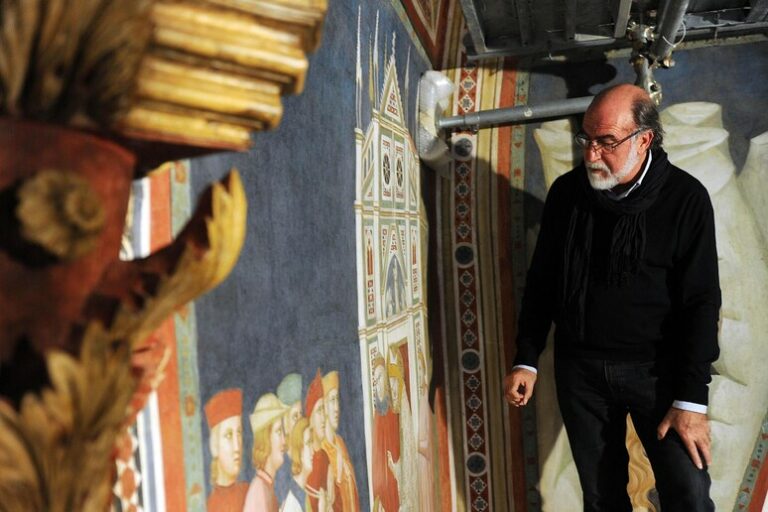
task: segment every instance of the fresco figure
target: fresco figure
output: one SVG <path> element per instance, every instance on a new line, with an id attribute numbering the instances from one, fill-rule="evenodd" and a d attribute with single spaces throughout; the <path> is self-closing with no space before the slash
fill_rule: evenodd
<path id="1" fill-rule="evenodd" d="M 374 269 L 374 264 L 373 247 L 370 235 L 366 239 L 366 275 L 373 275 Z"/>
<path id="2" fill-rule="evenodd" d="M 308 495 L 306 491 L 306 485 L 307 479 L 312 470 L 313 449 L 309 421 L 305 418 L 301 417 L 294 426 L 288 440 L 288 454 L 293 462 L 291 470 L 292 476 L 285 499 L 282 504 L 280 512 L 307 512 L 311 510 Z"/>
<path id="3" fill-rule="evenodd" d="M 249 419 L 253 435 L 252 461 L 256 474 L 250 483 L 242 512 L 278 512 L 279 508 L 277 498 L 274 492 L 274 476 L 284 461 L 285 443 L 285 435 L 283 429 L 283 416 L 287 409 L 274 394 L 268 393 L 259 398 Z"/>
<path id="4" fill-rule="evenodd" d="M 312 470 L 307 479 L 307 489 L 312 512 L 341 511 L 341 499 L 336 499 L 334 492 L 334 483 L 333 476 L 330 470 L 330 461 L 327 454 L 322 448 L 326 433 L 326 419 L 323 390 L 321 373 L 319 368 L 308 388 L 305 406 L 305 414 L 309 420 L 313 453 Z"/>
<path id="5" fill-rule="evenodd" d="M 385 300 L 386 316 L 392 316 L 401 312 L 407 307 L 405 297 L 405 286 L 403 272 L 397 257 L 393 255 L 388 266 L 388 273 L 385 294 Z"/>
<path id="6" fill-rule="evenodd" d="M 390 512 L 397 512 L 400 507 L 400 493 L 398 487 L 398 482 L 392 470 L 392 465 L 400 461 L 400 436 L 399 417 L 391 406 L 390 399 L 389 379 L 385 361 L 381 355 L 376 355 L 372 361 L 374 404 L 372 443 L 372 465 L 373 499 L 378 501 L 379 510 Z"/>
<path id="7" fill-rule="evenodd" d="M 233 510 L 238 511 L 242 509 L 248 488 L 247 482 L 237 480 L 241 467 L 242 439 L 242 391 L 238 389 L 227 389 L 216 394 L 206 403 L 204 410 L 210 431 L 209 444 L 212 459 L 211 466 L 211 476 L 212 490 L 207 499 L 207 511 L 212 512 L 228 512 Z"/>
<path id="8" fill-rule="evenodd" d="M 767 225 L 764 217 L 756 217 L 746 199 L 762 194 L 765 199 L 765 181 L 751 181 L 749 177 L 755 166 L 765 172 L 768 159 L 755 160 L 757 147 L 753 138 L 743 169 L 738 173 L 731 154 L 728 131 L 722 127 L 722 106 L 709 102 L 687 102 L 669 106 L 661 115 L 666 132 L 665 145 L 671 162 L 687 170 L 707 188 L 713 203 L 722 293 L 722 314 L 720 320 L 720 358 L 712 365 L 715 371 L 710 388 L 708 415 L 711 423 L 713 465 L 709 469 L 712 479 L 711 495 L 717 510 L 731 510 L 741 505 L 739 498 L 746 467 L 752 467 L 754 446 L 764 437 L 763 423 L 768 405 L 768 376 L 762 356 L 768 347 L 768 316 L 764 313 L 768 302 L 768 267 L 765 263 L 767 246 L 759 230 Z"/>
<path id="9" fill-rule="evenodd" d="M 544 348 L 550 325 L 555 321 L 555 382 L 559 405 L 578 473 L 585 510 L 632 510 L 627 490 L 629 457 L 625 445 L 628 412 L 653 468 L 662 509 L 711 512 L 715 508 L 710 496 L 711 439 L 707 410 L 711 366 L 719 354 L 717 332 L 721 300 L 713 207 L 704 185 L 671 163 L 662 147 L 663 133 L 658 111 L 643 89 L 626 84 L 607 89 L 597 95 L 586 112 L 576 143 L 583 148 L 584 163 L 555 181 L 545 203 L 540 232 L 528 274 L 520 317 L 514 370 L 505 380 L 507 400 L 514 406 L 526 406 L 534 390 L 539 356 Z"/>
<path id="10" fill-rule="evenodd" d="M 280 401 L 287 409 L 283 418 L 283 429 L 287 440 L 288 439 L 296 423 L 302 416 L 302 376 L 297 373 L 290 373 L 284 377 L 278 386 L 276 392 L 277 396 Z M 286 497 L 289 486 L 292 480 L 292 469 L 293 463 L 289 449 L 286 454 L 284 462 L 278 470 L 274 479 L 275 483 L 274 487 L 278 502 L 282 504 Z"/>
<path id="11" fill-rule="evenodd" d="M 414 431 L 413 417 L 405 381 L 405 370 L 401 354 L 397 349 L 394 353 L 394 361 L 388 365 L 388 373 L 392 411 L 399 416 L 400 440 L 400 450 L 401 456 L 398 461 L 394 461 L 392 457 L 388 456 L 388 464 L 397 481 L 400 494 L 400 511 L 416 511 L 419 492 L 418 485 L 416 437 Z"/>
<path id="12" fill-rule="evenodd" d="M 334 483 L 334 494 L 343 512 L 357 512 L 360 507 L 353 467 L 344 439 L 336 433 L 339 426 L 340 414 L 339 391 L 339 375 L 337 371 L 330 371 L 322 379 L 326 417 L 326 426 L 325 437 L 322 442 L 322 448 L 327 454 L 330 464 L 331 477 Z"/>
<path id="13" fill-rule="evenodd" d="M 419 494 L 420 512 L 434 512 L 434 494 L 435 489 L 434 474 L 435 469 L 433 453 L 434 449 L 431 421 L 431 411 L 429 405 L 429 384 L 426 360 L 423 350 L 419 347 L 417 351 L 418 407 L 418 462 Z"/>

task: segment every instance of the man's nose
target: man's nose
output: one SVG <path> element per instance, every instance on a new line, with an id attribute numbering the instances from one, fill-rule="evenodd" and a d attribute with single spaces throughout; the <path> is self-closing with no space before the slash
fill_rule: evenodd
<path id="1" fill-rule="evenodd" d="M 601 151 L 597 150 L 594 144 L 588 144 L 584 149 L 584 159 L 589 162 L 597 161 L 601 159 Z"/>

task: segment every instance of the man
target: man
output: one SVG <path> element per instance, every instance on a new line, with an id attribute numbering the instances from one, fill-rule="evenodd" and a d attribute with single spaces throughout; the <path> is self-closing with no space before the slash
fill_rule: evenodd
<path id="1" fill-rule="evenodd" d="M 393 458 L 389 458 L 388 463 L 398 485 L 400 502 L 400 510 L 409 511 L 418 510 L 419 483 L 418 478 L 416 436 L 413 429 L 412 411 L 405 381 L 405 365 L 399 347 L 391 352 L 391 361 L 387 368 L 389 379 L 390 407 L 397 416 L 399 421 L 400 445 L 400 458 L 396 462 Z"/>
<path id="2" fill-rule="evenodd" d="M 378 508 L 374 506 L 375 511 L 398 512 L 400 505 L 400 493 L 397 480 L 391 468 L 390 460 L 395 463 L 399 462 L 401 457 L 399 415 L 393 410 L 390 399 L 389 378 L 384 357 L 378 354 L 371 360 L 372 368 L 372 382 L 374 405 L 372 444 L 372 485 L 374 502 L 378 504 Z"/>
<path id="3" fill-rule="evenodd" d="M 326 419 L 321 371 L 318 367 L 316 375 L 309 385 L 305 405 L 305 415 L 309 419 L 313 454 L 312 470 L 307 479 L 306 484 L 312 511 L 323 511 L 332 510 L 336 512 L 341 512 L 341 499 L 336 497 L 334 493 L 334 487 L 333 476 L 330 471 L 330 461 L 327 454 L 322 448 L 326 435 Z"/>
<path id="4" fill-rule="evenodd" d="M 204 408 L 207 421 L 210 431 L 209 445 L 212 457 L 211 468 L 211 479 L 213 488 L 207 499 L 207 511 L 212 512 L 242 511 L 248 487 L 247 482 L 237 481 L 241 466 L 242 440 L 242 426 L 241 422 L 242 406 L 242 393 L 240 389 L 227 389 L 216 394 L 207 402 Z"/>
<path id="5" fill-rule="evenodd" d="M 281 506 L 280 512 L 306 512 L 310 509 L 306 483 L 307 479 L 313 468 L 312 463 L 313 456 L 311 435 L 311 431 L 308 419 L 301 417 L 296 423 L 290 435 L 288 449 L 293 464 L 291 469 L 292 477 L 285 500 Z"/>
<path id="6" fill-rule="evenodd" d="M 576 142 L 583 147 L 584 163 L 555 181 L 549 192 L 523 298 L 513 371 L 505 379 L 506 399 L 515 406 L 524 406 L 532 396 L 536 379 L 536 363 L 553 320 L 555 324 L 555 379 L 559 404 L 582 486 L 585 511 L 632 511 L 626 491 L 628 455 L 624 446 L 626 414 L 630 413 L 653 469 L 663 511 L 714 511 L 709 495 L 710 479 L 706 468 L 711 462 L 709 428 L 706 412 L 710 365 L 718 357 L 717 328 L 720 300 L 712 205 L 704 187 L 690 175 L 670 164 L 662 147 L 662 131 L 657 110 L 644 90 L 627 84 L 611 87 L 596 96 L 586 113 Z"/>
<path id="7" fill-rule="evenodd" d="M 342 437 L 337 433 L 340 417 L 339 390 L 339 375 L 337 371 L 331 371 L 322 377 L 322 384 L 324 396 L 326 423 L 326 435 L 322 442 L 322 448 L 327 454 L 330 465 L 330 469 L 334 483 L 336 500 L 341 506 L 342 512 L 357 512 L 360 508 L 354 472 L 346 445 Z"/>
<path id="8" fill-rule="evenodd" d="M 289 439 L 295 425 L 302 416 L 302 389 L 303 383 L 301 374 L 296 373 L 289 373 L 282 380 L 278 386 L 276 392 L 277 396 L 280 401 L 287 409 L 283 419 L 283 428 L 286 438 Z M 289 487 L 293 481 L 292 470 L 293 462 L 290 456 L 290 452 L 287 451 L 283 465 L 279 468 L 275 477 L 274 490 L 280 504 L 283 503 L 288 493 Z"/>
<path id="9" fill-rule="evenodd" d="M 278 512 L 279 504 L 274 491 L 274 476 L 284 461 L 286 445 L 282 421 L 287 409 L 273 393 L 266 393 L 259 398 L 249 418 L 253 435 L 252 462 L 256 473 L 250 483 L 243 508 L 243 512 Z"/>

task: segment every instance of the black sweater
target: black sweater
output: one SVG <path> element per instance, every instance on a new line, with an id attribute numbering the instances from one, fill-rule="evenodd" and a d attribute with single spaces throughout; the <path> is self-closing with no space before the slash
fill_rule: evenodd
<path id="1" fill-rule="evenodd" d="M 719 354 L 717 337 L 720 296 L 713 210 L 707 191 L 696 178 L 668 163 L 665 170 L 670 173 L 656 200 L 646 211 L 646 246 L 637 273 L 621 284 L 614 284 L 607 279 L 608 251 L 617 214 L 598 208 L 594 221 L 591 261 L 584 313 L 584 337 L 581 341 L 564 327 L 561 316 L 562 297 L 558 290 L 562 277 L 566 235 L 577 197 L 579 173 L 587 172 L 582 165 L 557 179 L 553 184 L 546 199 L 539 236 L 527 278 L 517 334 L 517 352 L 514 363 L 536 367 L 539 354 L 543 350 L 551 323 L 555 322 L 555 355 L 562 358 L 581 357 L 623 361 L 648 361 L 662 359 L 671 362 L 675 378 L 674 399 L 706 405 L 711 364 Z"/>

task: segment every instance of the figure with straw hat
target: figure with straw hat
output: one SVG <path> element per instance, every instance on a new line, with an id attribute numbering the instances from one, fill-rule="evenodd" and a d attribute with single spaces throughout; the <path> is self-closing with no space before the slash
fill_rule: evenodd
<path id="1" fill-rule="evenodd" d="M 250 484 L 242 512 L 278 512 L 278 501 L 274 491 L 274 477 L 279 467 L 283 464 L 285 448 L 285 435 L 283 429 L 282 418 L 287 409 L 273 393 L 267 393 L 258 399 L 253 412 L 249 417 L 253 436 L 252 460 L 256 473 Z"/>

